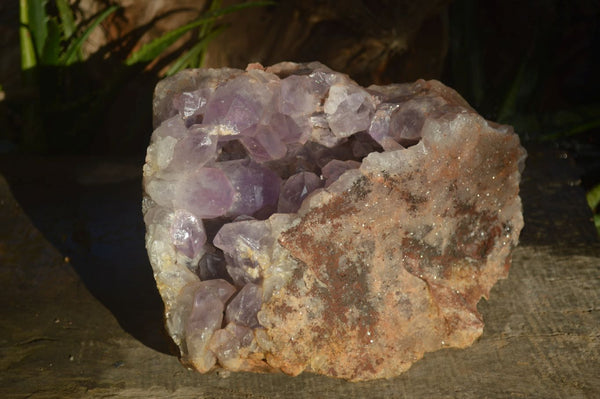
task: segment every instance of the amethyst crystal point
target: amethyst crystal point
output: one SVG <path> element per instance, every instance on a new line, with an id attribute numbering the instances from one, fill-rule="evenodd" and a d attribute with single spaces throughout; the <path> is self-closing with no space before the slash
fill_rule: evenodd
<path id="1" fill-rule="evenodd" d="M 233 186 L 235 191 L 233 203 L 227 212 L 227 216 L 253 215 L 262 209 L 267 208 L 275 208 L 279 195 L 281 180 L 278 175 L 265 166 L 247 159 L 236 160 L 216 163 L 216 166 L 223 170 L 226 175 Z M 270 209 L 271 214 L 274 209 Z"/>
<path id="2" fill-rule="evenodd" d="M 360 163 L 356 161 L 350 160 L 346 161 L 342 161 L 334 159 L 327 163 L 322 169 L 322 174 L 325 180 L 325 187 L 327 187 L 332 183 L 336 181 L 342 174 L 348 170 L 353 169 L 360 167 Z"/>
<path id="3" fill-rule="evenodd" d="M 200 168 L 188 173 L 181 172 L 186 175 L 177 182 L 174 192 L 174 207 L 188 210 L 193 214 L 201 218 L 214 218 L 225 214 L 232 205 L 234 200 L 234 189 L 224 172 L 219 169 L 213 168 Z"/>
<path id="4" fill-rule="evenodd" d="M 374 109 L 375 101 L 365 90 L 357 86 L 343 82 L 331 86 L 329 90 L 327 98 L 324 105 L 324 109 L 330 130 L 338 137 L 348 137 L 355 133 L 366 130 L 369 126 L 372 113 Z"/>
<path id="5" fill-rule="evenodd" d="M 165 303 L 168 331 L 180 349 L 182 361 L 203 372 L 219 367 L 243 371 L 281 371 L 293 375 L 308 371 L 355 381 L 397 376 L 426 353 L 446 347 L 468 347 L 483 332 L 483 320 L 476 307 L 499 278 L 506 277 L 523 222 L 518 191 L 525 152 L 511 128 L 484 120 L 454 91 L 436 81 L 361 88 L 349 78 L 318 63 L 300 64 L 285 62 L 266 68 L 254 63 L 246 71 L 231 69 L 186 70 L 157 84 L 154 102 L 154 130 L 144 166 L 144 218 L 147 228 L 146 242 L 157 285 Z"/>
<path id="6" fill-rule="evenodd" d="M 228 305 L 226 313 L 226 321 L 253 328 L 260 326 L 257 319 L 257 314 L 261 307 L 262 303 L 262 291 L 261 287 L 255 284 L 247 283 L 240 291 L 232 301 Z"/>
<path id="7" fill-rule="evenodd" d="M 191 213 L 181 209 L 179 209 L 174 212 L 174 220 L 171 227 L 172 231 L 172 237 L 173 243 L 176 249 L 189 258 L 193 259 L 202 253 L 202 249 L 206 241 L 206 236 L 202 221 Z"/>
<path id="8" fill-rule="evenodd" d="M 217 136 L 212 133 L 210 129 L 205 128 L 200 125 L 194 125 L 188 130 L 187 134 L 174 145 L 172 157 L 169 167 L 175 170 L 192 169 L 204 166 L 208 162 L 215 159 L 217 154 Z"/>
<path id="9" fill-rule="evenodd" d="M 188 354 L 190 359 L 200 371 L 209 371 L 214 365 L 216 360 L 215 355 L 206 349 L 211 338 L 215 332 L 221 328 L 226 301 L 228 300 L 236 289 L 224 280 L 207 280 L 199 283 L 194 296 L 192 307 L 185 323 L 185 337 Z"/>
<path id="10" fill-rule="evenodd" d="M 285 213 L 296 213 L 305 198 L 316 189 L 322 186 L 322 182 L 318 176 L 311 172 L 300 172 L 288 178 L 286 182 L 283 185 L 281 194 L 279 199 L 278 212 Z"/>
<path id="11" fill-rule="evenodd" d="M 268 255 L 263 252 L 272 246 L 272 239 L 270 230 L 266 222 L 249 220 L 225 224 L 219 231 L 215 237 L 213 242 L 215 246 L 224 252 L 227 263 L 227 271 L 237 286 L 242 286 L 251 282 L 259 282 L 261 278 L 261 270 L 266 267 L 265 262 L 269 261 Z"/>

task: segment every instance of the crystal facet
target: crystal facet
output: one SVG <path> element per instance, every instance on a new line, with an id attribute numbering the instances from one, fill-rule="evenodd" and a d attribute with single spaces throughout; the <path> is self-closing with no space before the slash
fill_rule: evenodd
<path id="1" fill-rule="evenodd" d="M 397 376 L 426 353 L 447 347 L 466 348 L 483 333 L 483 320 L 476 307 L 499 278 L 506 277 L 523 222 L 518 191 L 525 153 L 513 128 L 484 120 L 453 90 L 434 80 L 362 88 L 347 76 L 318 63 L 300 64 L 285 62 L 265 68 L 253 63 L 245 71 L 227 68 L 188 70 L 159 82 L 154 97 L 154 130 L 144 166 L 144 215 L 148 253 L 165 307 L 168 331 L 180 350 L 182 361 L 203 373 L 221 366 L 231 370 L 266 372 L 281 371 L 293 375 L 308 371 L 355 381 Z"/>

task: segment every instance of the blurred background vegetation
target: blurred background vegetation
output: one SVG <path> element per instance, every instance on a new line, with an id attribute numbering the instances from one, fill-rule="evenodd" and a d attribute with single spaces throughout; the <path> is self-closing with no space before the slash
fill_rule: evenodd
<path id="1" fill-rule="evenodd" d="M 141 160 L 151 133 L 152 90 L 159 79 L 185 67 L 243 67 L 251 61 L 268 65 L 282 60 L 305 61 L 317 60 L 348 74 L 362 84 L 399 82 L 433 77 L 456 89 L 486 118 L 513 125 L 527 147 L 543 143 L 564 149 L 574 157 L 582 172 L 582 182 L 600 229 L 600 73 L 600 8 L 596 0 L 549 0 L 486 2 L 471 0 L 424 0 L 417 2 L 405 0 L 302 0 L 263 2 L 183 0 L 167 1 L 121 0 L 24 0 L 0 4 L 0 123 L 0 153 L 11 154 L 131 156 Z"/>
<path id="2" fill-rule="evenodd" d="M 109 30 L 123 8 L 117 4 L 96 2 L 97 8 L 87 7 L 88 15 L 77 9 L 80 3 L 67 0 L 19 0 L 20 85 L 6 90 L 5 127 L 1 137 L 8 149 L 42 154 L 93 153 L 99 150 L 104 153 L 118 152 L 140 146 L 132 141 L 140 136 L 135 125 L 149 127 L 143 122 L 149 118 L 152 89 L 158 79 L 175 73 L 182 69 L 202 66 L 208 43 L 225 28 L 216 22 L 225 15 L 252 7 L 266 6 L 268 2 L 241 3 L 223 7 L 220 0 L 210 0 L 193 18 L 154 37 L 143 40 L 144 34 L 160 20 L 170 15 L 190 11 L 185 9 L 172 9 L 141 26 L 135 26 L 126 33 L 103 41 L 95 48 L 85 50 L 91 35 L 103 28 Z M 116 117 L 122 125 L 116 141 L 105 144 L 102 137 L 106 131 L 105 120 L 110 107 L 123 95 L 125 90 L 134 81 L 136 86 L 134 97 L 128 105 L 129 117 Z M 187 41 L 181 41 L 187 34 Z"/>

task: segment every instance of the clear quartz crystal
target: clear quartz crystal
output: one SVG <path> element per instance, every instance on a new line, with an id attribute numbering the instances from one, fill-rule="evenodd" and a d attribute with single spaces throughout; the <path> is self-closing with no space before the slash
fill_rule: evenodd
<path id="1" fill-rule="evenodd" d="M 505 277 L 523 224 L 518 189 L 525 153 L 511 127 L 485 121 L 455 91 L 434 80 L 363 88 L 346 76 L 316 62 L 301 64 L 285 62 L 265 68 L 259 64 L 250 64 L 246 71 L 231 68 L 186 70 L 157 84 L 154 100 L 154 129 L 144 165 L 144 216 L 148 254 L 165 308 L 167 329 L 180 350 L 182 361 L 203 373 L 218 367 L 244 371 L 282 371 L 293 376 L 308 371 L 355 381 L 397 376 L 429 351 L 470 345 L 481 333 L 484 325 L 476 306 L 499 278 Z"/>
<path id="2" fill-rule="evenodd" d="M 193 259 L 200 255 L 203 247 L 206 241 L 206 234 L 201 220 L 191 213 L 183 209 L 177 209 L 174 214 L 174 220 L 172 226 L 172 239 L 176 249 L 189 258 Z"/>

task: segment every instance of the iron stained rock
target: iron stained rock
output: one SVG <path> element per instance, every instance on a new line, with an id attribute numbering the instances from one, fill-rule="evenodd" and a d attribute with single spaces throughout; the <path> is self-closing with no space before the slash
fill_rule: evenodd
<path id="1" fill-rule="evenodd" d="M 526 154 L 511 127 L 484 120 L 453 90 L 434 80 L 362 88 L 348 77 L 316 62 L 304 64 L 286 62 L 267 67 L 252 63 L 245 71 L 227 68 L 187 70 L 160 82 L 155 89 L 153 132 L 144 167 L 143 213 L 147 229 L 146 245 L 158 288 L 164 301 L 167 329 L 180 351 L 182 361 L 202 373 L 220 367 L 235 371 L 282 372 L 293 375 L 306 371 L 356 381 L 398 376 L 426 353 L 448 347 L 465 348 L 482 334 L 484 323 L 476 305 L 500 278 L 506 277 L 523 222 L 518 188 Z"/>

